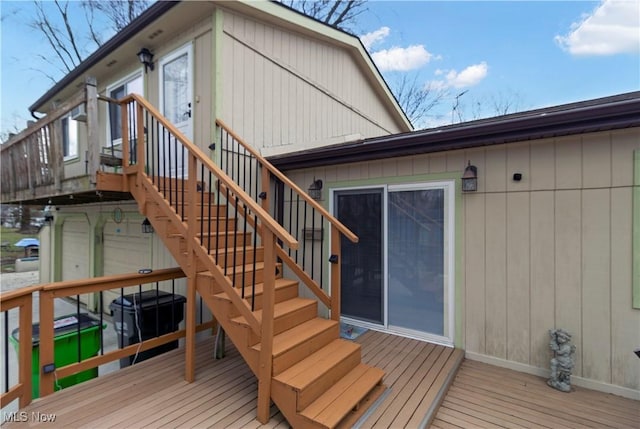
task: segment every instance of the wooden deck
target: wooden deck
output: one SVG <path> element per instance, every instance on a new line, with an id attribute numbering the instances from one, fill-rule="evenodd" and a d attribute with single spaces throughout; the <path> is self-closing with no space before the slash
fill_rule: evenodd
<path id="1" fill-rule="evenodd" d="M 61 391 L 35 401 L 24 410 L 28 413 L 56 414 L 56 422 L 40 423 L 31 420 L 27 423 L 6 423 L 2 428 L 21 428 L 37 426 L 75 428 L 207 427 L 226 428 L 289 427 L 280 412 L 273 406 L 271 420 L 264 427 L 256 420 L 257 388 L 256 379 L 232 344 L 227 339 L 227 356 L 221 360 L 213 360 L 213 338 L 198 343 L 197 350 L 196 381 L 190 384 L 183 380 L 184 369 L 183 350 L 178 350 Z M 416 427 L 433 408 L 431 404 L 438 395 L 442 383 L 453 376 L 457 365 L 462 356 L 462 351 L 372 331 L 368 331 L 355 340 L 362 345 L 363 362 L 378 366 L 386 372 L 384 382 L 387 389 L 364 417 L 362 427 Z"/>
<path id="2" fill-rule="evenodd" d="M 559 392 L 548 387 L 542 378 L 465 359 L 458 373 L 432 424 L 432 428 L 560 428 L 640 428 L 640 402 L 612 395 L 577 387 L 570 393 Z"/>
<path id="3" fill-rule="evenodd" d="M 455 367 L 462 357 L 462 351 L 400 337 L 369 331 L 356 340 L 362 347 L 363 361 L 381 368 L 386 372 L 384 383 L 388 388 L 357 423 L 360 428 L 420 428 L 430 411 L 435 415 L 432 428 L 579 428 L 588 427 L 637 428 L 640 420 L 640 402 L 580 388 L 568 394 L 550 389 L 541 378 L 465 359 L 456 375 Z M 32 412 L 57 415 L 54 423 L 6 423 L 3 428 L 21 428 L 37 426 L 73 428 L 158 428 L 195 427 L 232 428 L 289 428 L 288 424 L 276 408 L 272 407 L 272 418 L 266 426 L 255 420 L 257 390 L 256 379 L 233 346 L 227 340 L 227 356 L 221 360 L 213 360 L 213 339 L 198 343 L 196 381 L 190 385 L 183 380 L 184 366 L 181 349 L 37 400 L 24 410 L 30 417 Z M 442 391 L 442 385 L 449 379 L 454 382 L 445 397 Z M 442 405 L 437 409 L 437 400 L 442 400 Z"/>

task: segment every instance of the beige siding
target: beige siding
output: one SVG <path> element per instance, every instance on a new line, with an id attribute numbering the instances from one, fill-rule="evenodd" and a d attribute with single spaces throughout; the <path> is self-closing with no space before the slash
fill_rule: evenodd
<path id="1" fill-rule="evenodd" d="M 308 187 L 311 177 L 322 178 L 328 190 L 335 183 L 346 186 L 387 182 L 391 180 L 420 181 L 430 174 L 453 173 L 461 175 L 468 159 L 478 167 L 479 192 L 463 195 L 461 231 L 463 235 L 459 285 L 464 300 L 461 333 L 466 351 L 512 362 L 532 371 L 548 369 L 550 356 L 548 329 L 563 328 L 569 331 L 577 348 L 574 375 L 585 379 L 640 390 L 640 369 L 632 350 L 640 344 L 640 310 L 632 309 L 632 209 L 633 151 L 640 149 L 640 129 L 635 129 L 565 137 L 460 151 L 342 165 L 296 172 L 291 175 L 303 188 Z M 523 174 L 522 182 L 513 182 L 513 173 Z"/>
<path id="2" fill-rule="evenodd" d="M 366 76 L 347 50 L 226 11 L 224 15 L 223 66 L 223 95 L 222 118 L 245 140 L 266 153 L 275 153 L 346 141 L 357 135 L 367 137 L 383 135 L 400 131 L 383 102 L 373 91 Z"/>

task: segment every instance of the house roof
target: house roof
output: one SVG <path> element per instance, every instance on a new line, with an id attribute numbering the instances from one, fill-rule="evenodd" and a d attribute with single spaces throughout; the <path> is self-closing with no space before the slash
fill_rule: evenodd
<path id="1" fill-rule="evenodd" d="M 28 108 L 32 112 L 47 112 L 50 107 L 49 102 L 70 96 L 84 80 L 84 76 L 90 75 L 99 79 L 111 72 L 110 67 L 120 59 L 132 58 L 136 51 L 142 47 L 146 47 L 152 50 L 170 36 L 171 31 L 164 31 L 164 34 L 157 34 L 160 27 L 156 21 L 163 20 L 162 26 L 174 26 L 186 20 L 202 18 L 204 11 L 212 10 L 214 5 L 227 9 L 250 15 L 257 19 L 272 23 L 288 29 L 338 45 L 348 50 L 364 71 L 372 86 L 382 99 L 387 100 L 390 112 L 397 122 L 408 131 L 412 129 L 410 122 L 358 37 L 318 21 L 277 2 L 271 1 L 226 1 L 198 2 L 162 1 L 156 2 L 120 32 L 100 47 L 73 70 L 64 77 Z M 173 14 L 181 18 L 168 19 Z M 168 14 L 173 9 L 174 13 Z"/>
<path id="2" fill-rule="evenodd" d="M 568 135 L 640 126 L 640 91 L 523 112 L 503 116 L 412 132 L 367 139 L 270 157 L 269 161 L 277 167 L 283 170 L 374 160 L 378 159 L 477 147 Z"/>

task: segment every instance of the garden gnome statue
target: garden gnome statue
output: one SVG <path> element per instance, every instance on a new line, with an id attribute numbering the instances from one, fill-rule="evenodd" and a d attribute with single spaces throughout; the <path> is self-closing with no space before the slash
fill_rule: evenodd
<path id="1" fill-rule="evenodd" d="M 572 335 L 562 329 L 554 329 L 549 331 L 550 337 L 550 347 L 553 352 L 554 356 L 551 360 L 551 376 L 547 383 L 551 387 L 564 392 L 571 392 L 571 386 L 570 378 L 574 363 L 575 346 L 569 344 Z"/>

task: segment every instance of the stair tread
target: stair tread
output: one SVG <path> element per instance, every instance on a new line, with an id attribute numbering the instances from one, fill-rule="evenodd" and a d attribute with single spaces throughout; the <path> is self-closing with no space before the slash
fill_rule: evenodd
<path id="1" fill-rule="evenodd" d="M 297 297 L 284 301 L 275 304 L 274 309 L 274 320 L 283 315 L 316 303 L 316 301 L 311 299 Z M 246 323 L 244 316 L 239 316 L 232 319 L 233 322 L 240 323 Z M 253 312 L 253 313 L 260 324 L 262 315 L 262 309 Z"/>
<path id="2" fill-rule="evenodd" d="M 274 380 L 290 386 L 296 390 L 301 391 L 318 379 L 322 377 L 326 371 L 332 368 L 338 363 L 359 349 L 360 345 L 356 343 L 340 339 L 336 339 L 324 347 L 274 377 Z"/>
<path id="3" fill-rule="evenodd" d="M 312 403 L 300 412 L 301 415 L 325 427 L 333 428 L 377 385 L 380 383 L 384 375 L 384 370 L 361 363 L 332 386 Z"/>
<path id="4" fill-rule="evenodd" d="M 272 350 L 272 355 L 276 357 L 284 353 L 294 347 L 304 342 L 337 324 L 338 322 L 328 319 L 318 318 L 314 318 L 279 334 L 274 336 Z M 261 344 L 259 343 L 252 347 L 259 352 L 261 349 Z"/>
<path id="5" fill-rule="evenodd" d="M 298 281 L 290 279 L 282 278 L 277 278 L 275 281 L 275 289 L 285 288 L 298 283 Z M 264 283 L 256 283 L 254 291 L 256 295 L 262 294 Z M 225 291 L 214 295 L 214 297 L 221 299 L 229 299 Z M 247 285 L 244 290 L 248 290 L 249 294 L 251 293 L 252 287 Z M 202 274 L 207 273 L 211 276 L 211 273 L 207 271 L 208 272 L 199 273 L 197 274 Z M 237 288 L 239 295 L 242 289 Z M 245 292 L 245 296 L 248 296 L 247 292 Z"/>

